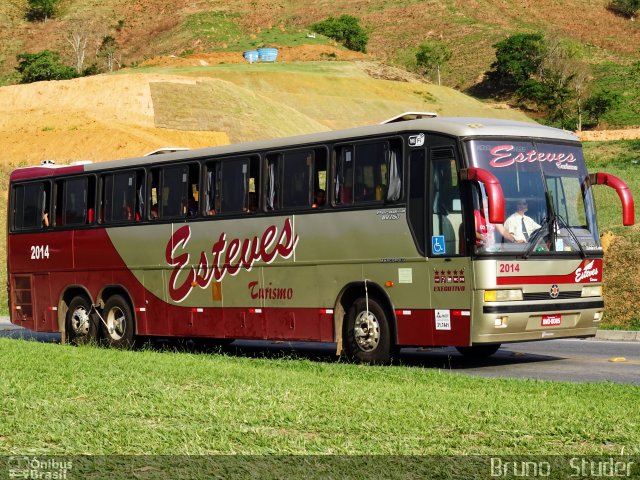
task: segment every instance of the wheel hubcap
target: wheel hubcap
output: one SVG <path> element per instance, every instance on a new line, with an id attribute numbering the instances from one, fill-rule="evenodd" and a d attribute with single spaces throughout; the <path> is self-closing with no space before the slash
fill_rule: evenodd
<path id="1" fill-rule="evenodd" d="M 362 351 L 367 352 L 375 350 L 379 344 L 380 338 L 380 325 L 375 315 L 368 311 L 363 311 L 358 314 L 355 321 L 354 336 L 358 346 Z"/>
<path id="2" fill-rule="evenodd" d="M 89 331 L 89 316 L 87 310 L 83 307 L 79 307 L 74 310 L 71 319 L 71 327 L 73 331 L 76 336 L 83 336 L 88 335 Z"/>
<path id="3" fill-rule="evenodd" d="M 113 307 L 109 312 L 107 316 L 106 322 L 108 327 L 109 334 L 113 340 L 120 340 L 124 336 L 126 328 L 126 318 L 124 312 L 118 307 Z"/>

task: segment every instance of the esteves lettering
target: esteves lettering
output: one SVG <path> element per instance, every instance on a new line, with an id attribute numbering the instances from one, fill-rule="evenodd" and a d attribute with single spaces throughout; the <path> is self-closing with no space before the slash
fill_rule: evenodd
<path id="1" fill-rule="evenodd" d="M 594 267 L 594 261 L 591 261 L 583 267 L 579 267 L 575 272 L 575 282 L 578 283 L 585 279 L 589 278 L 591 282 L 592 281 L 598 281 L 597 276 L 600 270 L 596 267 Z M 593 279 L 590 277 L 597 277 Z"/>
<path id="2" fill-rule="evenodd" d="M 490 165 L 495 168 L 500 168 L 510 166 L 516 163 L 550 162 L 555 162 L 560 169 L 563 163 L 573 163 L 578 159 L 571 153 L 539 152 L 535 150 L 531 150 L 526 153 L 521 152 L 514 155 L 512 152 L 514 145 L 500 145 L 491 149 L 490 153 L 493 157 L 490 162 Z"/>
<path id="3" fill-rule="evenodd" d="M 191 227 L 186 225 L 178 229 L 172 236 L 167 244 L 165 253 L 167 264 L 173 268 L 169 283 L 169 295 L 174 302 L 179 303 L 186 299 L 194 287 L 207 288 L 212 280 L 221 281 L 227 273 L 233 277 L 242 269 L 250 271 L 257 260 L 261 261 L 267 264 L 271 263 L 279 256 L 283 259 L 287 259 L 293 254 L 299 238 L 294 235 L 291 220 L 287 217 L 281 230 L 273 225 L 269 226 L 260 237 L 226 240 L 226 233 L 221 233 L 218 239 L 212 246 L 210 253 L 204 251 L 200 253 L 200 258 L 197 266 L 190 266 L 190 254 L 184 251 L 191 237 Z M 181 281 L 177 280 L 181 275 L 185 279 Z"/>

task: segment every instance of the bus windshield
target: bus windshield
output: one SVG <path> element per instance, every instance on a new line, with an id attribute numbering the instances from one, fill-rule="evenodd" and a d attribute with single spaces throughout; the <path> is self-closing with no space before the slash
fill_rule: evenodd
<path id="1" fill-rule="evenodd" d="M 477 185 L 473 192 L 474 214 L 476 233 L 476 253 L 506 253 L 526 256 L 554 252 L 575 252 L 583 256 L 601 251 L 595 216 L 595 211 L 591 188 L 587 188 L 588 176 L 580 145 L 564 144 L 538 141 L 474 139 L 466 144 L 472 166 L 485 169 L 497 177 L 503 190 L 505 203 L 505 224 L 493 224 L 488 221 L 487 200 L 483 184 Z"/>

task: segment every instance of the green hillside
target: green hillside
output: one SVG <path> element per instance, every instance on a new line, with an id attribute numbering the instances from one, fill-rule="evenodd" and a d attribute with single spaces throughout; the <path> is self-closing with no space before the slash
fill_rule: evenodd
<path id="1" fill-rule="evenodd" d="M 369 0 L 365 2 L 321 2 L 306 0 L 274 4 L 265 0 L 216 2 L 212 0 L 191 1 L 139 0 L 132 2 L 121 0 L 60 0 L 58 12 L 45 22 L 28 22 L 25 17 L 27 0 L 13 0 L 0 3 L 0 84 L 15 82 L 16 54 L 47 49 L 59 51 L 67 64 L 72 65 L 75 57 L 68 41 L 77 33 L 88 43 L 84 67 L 105 68 L 105 58 L 95 56 L 100 44 L 107 34 L 115 39 L 117 64 L 133 67 L 152 57 L 172 55 L 182 57 L 205 52 L 237 53 L 262 46 L 293 47 L 306 46 L 321 47 L 335 42 L 321 35 L 312 38 L 308 35 L 311 25 L 328 17 L 348 14 L 357 17 L 369 36 L 367 48 L 369 59 L 417 71 L 415 53 L 421 42 L 432 41 L 446 45 L 453 53 L 443 72 L 443 84 L 467 91 L 482 82 L 484 74 L 495 60 L 494 44 L 516 33 L 541 33 L 551 40 L 564 43 L 589 69 L 588 77 L 590 90 L 612 90 L 620 94 L 621 100 L 602 120 L 604 126 L 640 125 L 639 85 L 631 67 L 640 60 L 640 23 L 616 14 L 608 8 L 610 0 L 537 0 L 420 0 Z"/>
<path id="2" fill-rule="evenodd" d="M 154 101 L 156 127 L 192 130 L 222 130 L 228 132 L 232 141 L 242 141 L 283 136 L 376 123 L 405 111 L 433 111 L 442 116 L 490 116 L 525 121 L 529 119 L 521 112 L 505 108 L 497 109 L 448 87 L 416 82 L 401 82 L 370 78 L 361 64 L 346 62 L 305 62 L 288 64 L 225 65 L 177 69 L 148 68 L 141 71 L 151 74 L 177 74 L 197 77 L 197 84 L 151 82 L 151 90 Z"/>

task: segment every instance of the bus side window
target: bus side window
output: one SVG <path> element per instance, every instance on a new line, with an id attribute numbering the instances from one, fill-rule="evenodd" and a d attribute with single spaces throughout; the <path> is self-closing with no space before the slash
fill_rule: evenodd
<path id="1" fill-rule="evenodd" d="M 219 210 L 219 200 L 217 182 L 219 174 L 218 172 L 219 162 L 211 162 L 206 164 L 205 171 L 205 177 L 206 199 L 205 212 L 207 216 L 216 215 Z"/>
<path id="2" fill-rule="evenodd" d="M 200 200 L 199 183 L 199 164 L 189 164 L 189 175 L 188 188 L 187 209 L 186 213 L 188 217 L 196 217 L 199 213 Z"/>
<path id="3" fill-rule="evenodd" d="M 388 142 L 376 142 L 374 143 L 358 144 L 355 149 L 354 190 L 354 199 L 355 203 L 361 203 L 377 201 L 382 201 L 386 193 L 387 172 Z"/>
<path id="4" fill-rule="evenodd" d="M 51 185 L 49 182 L 45 182 L 43 186 L 41 211 L 42 225 L 43 228 L 49 228 L 51 225 L 50 213 L 51 211 Z"/>
<path id="5" fill-rule="evenodd" d="M 215 191 L 217 196 L 218 214 L 235 214 L 248 213 L 250 206 L 250 186 L 253 182 L 254 188 L 253 196 L 256 202 L 255 196 L 255 183 L 257 172 L 258 166 L 253 167 L 257 171 L 252 171 L 252 164 L 258 159 L 248 158 L 225 159 L 219 162 L 215 187 Z"/>
<path id="6" fill-rule="evenodd" d="M 138 173 L 131 171 L 105 175 L 102 178 L 101 212 L 100 217 L 101 222 L 106 223 L 114 223 L 139 221 L 137 180 L 139 175 Z"/>
<path id="7" fill-rule="evenodd" d="M 283 208 L 291 208 L 310 207 L 312 204 L 312 191 L 314 156 L 314 152 L 310 150 L 287 152 L 281 156 L 282 180 L 282 185 L 281 192 Z"/>
<path id="8" fill-rule="evenodd" d="M 248 204 L 246 212 L 252 214 L 258 212 L 260 202 L 261 194 L 260 185 L 261 187 L 260 176 L 260 168 L 261 162 L 259 157 L 255 156 L 250 158 L 249 190 L 248 197 Z"/>
<path id="9" fill-rule="evenodd" d="M 159 209 L 160 199 L 160 169 L 153 169 L 149 174 L 148 183 L 150 186 L 147 197 L 148 197 L 148 202 L 150 206 L 149 215 L 149 219 L 153 221 L 158 220 L 160 215 Z"/>
<path id="10" fill-rule="evenodd" d="M 136 172 L 136 189 L 135 212 L 135 221 L 140 222 L 144 217 L 145 206 L 144 195 L 144 179 L 145 177 L 144 170 L 140 170 Z"/>
<path id="11" fill-rule="evenodd" d="M 336 152 L 334 184 L 336 205 L 344 205 L 390 202 L 394 202 L 400 199 L 402 194 L 402 151 L 399 143 L 395 140 L 386 140 L 339 147 Z"/>
<path id="12" fill-rule="evenodd" d="M 334 201 L 336 205 L 351 205 L 353 202 L 353 181 L 354 159 L 353 146 L 343 146 L 336 151 L 334 175 Z"/>
<path id="13" fill-rule="evenodd" d="M 313 188 L 314 196 L 312 206 L 312 208 L 322 208 L 326 205 L 327 171 L 327 149 L 319 148 L 315 150 L 315 160 L 313 170 Z"/>
<path id="14" fill-rule="evenodd" d="M 12 226 L 14 230 L 20 230 L 48 228 L 50 224 L 49 212 L 50 204 L 50 186 L 49 182 L 38 182 L 21 185 L 15 185 L 13 188 L 13 195 Z"/>
<path id="15" fill-rule="evenodd" d="M 57 194 L 56 195 L 56 225 L 81 225 L 87 223 L 88 198 L 89 194 L 89 179 L 86 177 L 78 177 L 59 180 L 56 183 Z"/>
<path id="16" fill-rule="evenodd" d="M 187 213 L 188 201 L 189 171 L 188 165 L 173 165 L 162 168 L 161 188 L 160 199 L 160 218 L 170 218 L 185 217 Z"/>

